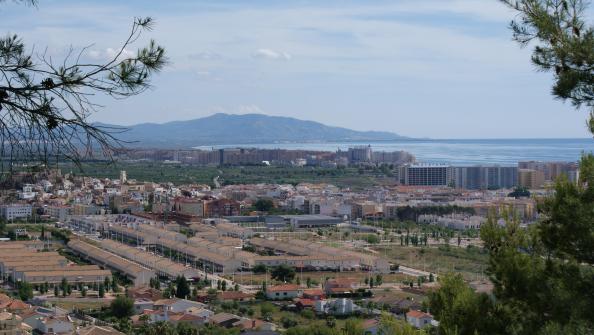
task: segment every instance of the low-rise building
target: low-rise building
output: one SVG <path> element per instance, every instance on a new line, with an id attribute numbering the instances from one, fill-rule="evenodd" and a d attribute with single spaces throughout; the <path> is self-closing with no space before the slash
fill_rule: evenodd
<path id="1" fill-rule="evenodd" d="M 282 284 L 284 285 L 279 285 L 267 287 L 266 294 L 267 299 L 274 300 L 287 300 L 296 298 L 301 297 L 303 293 L 303 289 L 299 285 L 291 284 Z"/>
<path id="2" fill-rule="evenodd" d="M 406 319 L 408 323 L 417 328 L 422 328 L 426 326 L 431 324 L 433 321 L 433 319 L 432 315 L 416 310 L 412 310 L 406 313 Z"/>
<path id="3" fill-rule="evenodd" d="M 31 333 L 27 331 L 28 327 L 22 323 L 22 318 L 15 314 L 7 312 L 0 312 L 0 335 L 25 335 Z"/>
<path id="4" fill-rule="evenodd" d="M 7 205 L 0 205 L 0 216 L 5 220 L 10 221 L 16 219 L 24 218 L 28 218 L 32 216 L 32 206 L 27 204 L 9 204 Z"/>
<path id="5" fill-rule="evenodd" d="M 359 311 L 360 311 L 360 307 L 354 303 L 351 299 L 343 298 L 327 300 L 319 300 L 315 301 L 315 309 L 316 313 L 323 314 L 343 316 L 346 315 L 350 315 Z"/>

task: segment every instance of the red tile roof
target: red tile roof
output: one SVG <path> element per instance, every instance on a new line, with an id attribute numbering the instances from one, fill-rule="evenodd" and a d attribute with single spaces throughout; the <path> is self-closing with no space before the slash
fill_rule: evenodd
<path id="1" fill-rule="evenodd" d="M 324 291 L 320 289 L 308 289 L 303 291 L 304 295 L 313 296 L 322 296 L 324 295 Z"/>
<path id="2" fill-rule="evenodd" d="M 304 299 L 302 298 L 297 300 L 297 304 L 298 304 L 305 307 L 313 307 L 315 303 L 315 300 L 309 299 Z"/>
<path id="3" fill-rule="evenodd" d="M 299 285 L 291 284 L 282 284 L 284 285 L 280 285 L 272 286 L 267 288 L 267 292 L 277 292 L 292 291 L 296 291 L 301 290 L 301 287 Z"/>

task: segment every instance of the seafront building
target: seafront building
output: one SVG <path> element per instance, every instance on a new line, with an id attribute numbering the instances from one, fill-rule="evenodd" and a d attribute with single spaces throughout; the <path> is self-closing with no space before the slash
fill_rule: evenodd
<path id="1" fill-rule="evenodd" d="M 413 164 L 404 166 L 402 178 L 404 185 L 419 186 L 447 186 L 451 184 L 453 179 L 452 176 L 452 167 L 447 165 L 427 164 Z"/>

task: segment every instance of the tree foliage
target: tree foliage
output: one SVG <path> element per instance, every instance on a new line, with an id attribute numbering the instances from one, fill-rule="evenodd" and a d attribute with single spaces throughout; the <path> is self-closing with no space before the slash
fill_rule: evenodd
<path id="1" fill-rule="evenodd" d="M 129 56 L 128 48 L 134 44 L 143 32 L 152 29 L 154 21 L 151 17 L 134 19 L 130 32 L 113 57 L 100 64 L 96 64 L 90 61 L 89 53 L 91 46 L 76 50 L 71 47 L 64 59 L 57 59 L 46 50 L 42 53 L 35 53 L 27 48 L 23 40 L 16 34 L 0 37 L 0 155 L 12 161 L 33 161 L 46 162 L 53 157 L 79 162 L 81 158 L 92 156 L 95 150 L 111 157 L 111 150 L 121 144 L 116 137 L 121 130 L 97 125 L 89 122 L 88 117 L 101 107 L 91 100 L 97 95 L 103 95 L 119 99 L 139 94 L 150 87 L 150 80 L 153 74 L 162 69 L 166 62 L 165 50 L 151 40 L 148 45 L 138 50 L 135 55 Z M 36 1 L 20 1 L 35 5 Z"/>
<path id="2" fill-rule="evenodd" d="M 430 309 L 433 314 L 440 322 L 439 331 L 445 333 L 453 331 L 457 334 L 461 335 L 486 334 L 501 334 L 501 328 L 494 304 L 486 294 L 476 294 L 464 281 L 461 275 L 448 274 L 440 277 L 440 289 L 430 294 L 429 299 Z"/>
<path id="3" fill-rule="evenodd" d="M 378 335 L 421 335 L 426 333 L 422 330 L 418 331 L 406 322 L 402 320 L 398 320 L 389 314 L 383 313 L 380 319 L 378 330 Z"/>
<path id="4" fill-rule="evenodd" d="M 586 23 L 585 14 L 588 2 L 584 0 L 500 0 L 504 3 L 518 11 L 519 18 L 511 23 L 514 40 L 524 46 L 535 44 L 532 56 L 532 62 L 540 70 L 553 73 L 555 82 L 552 89 L 553 95 L 562 100 L 569 100 L 576 108 L 583 107 L 589 108 L 590 116 L 588 123 L 589 130 L 594 134 L 594 30 L 592 26 Z"/>
<path id="5" fill-rule="evenodd" d="M 505 226 L 500 226 L 493 215 L 481 229 L 481 237 L 490 256 L 487 272 L 494 285 L 493 300 L 474 293 L 459 280 L 445 277 L 441 288 L 431 297 L 431 307 L 444 331 L 456 333 L 555 334 L 591 334 L 594 329 L 594 267 L 594 155 L 585 153 L 580 162 L 580 177 L 577 184 L 561 177 L 556 181 L 554 194 L 540 202 L 541 221 L 523 229 L 513 215 L 504 213 Z M 555 79 L 552 94 L 559 99 L 568 100 L 576 107 L 590 108 L 589 129 L 594 134 L 594 30 L 585 20 L 586 2 L 581 0 L 501 0 L 519 12 L 518 19 L 510 24 L 515 40 L 524 45 L 535 44 L 532 61 L 541 70 L 554 72 Z M 481 311 L 482 317 L 478 317 L 473 311 Z M 493 318 L 501 322 L 492 324 Z"/>
<path id="6" fill-rule="evenodd" d="M 190 296 L 191 290 L 189 285 L 185 277 L 180 275 L 175 279 L 176 285 L 175 296 L 178 298 L 186 298 Z"/>
<path id="7" fill-rule="evenodd" d="M 20 282 L 18 288 L 18 294 L 20 299 L 24 301 L 25 301 L 29 300 L 33 298 L 33 288 L 31 284 L 27 282 Z"/>
<path id="8" fill-rule="evenodd" d="M 110 308 L 112 315 L 118 318 L 126 318 L 131 316 L 134 312 L 134 301 L 126 296 L 120 295 L 113 300 L 110 305 Z"/>
<path id="9" fill-rule="evenodd" d="M 296 274 L 295 270 L 293 267 L 283 264 L 273 268 L 271 272 L 271 278 L 279 281 L 288 282 L 292 282 Z"/>
<path id="10" fill-rule="evenodd" d="M 265 212 L 269 211 L 274 208 L 274 204 L 272 200 L 271 199 L 263 198 L 259 198 L 254 204 L 255 209 L 259 211 Z"/>

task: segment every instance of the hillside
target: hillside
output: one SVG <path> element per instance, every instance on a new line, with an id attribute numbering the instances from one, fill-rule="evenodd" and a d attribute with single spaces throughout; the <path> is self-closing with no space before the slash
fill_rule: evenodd
<path id="1" fill-rule="evenodd" d="M 146 123 L 125 127 L 127 131 L 117 135 L 121 140 L 134 142 L 128 146 L 141 147 L 189 147 L 207 145 L 275 143 L 282 142 L 301 142 L 360 141 L 369 141 L 403 139 L 403 137 L 393 133 L 372 131 L 357 131 L 344 128 L 327 126 L 317 122 L 300 120 L 294 118 L 251 114 L 239 115 L 218 113 L 207 117 L 184 121 L 176 121 L 160 124 Z"/>

